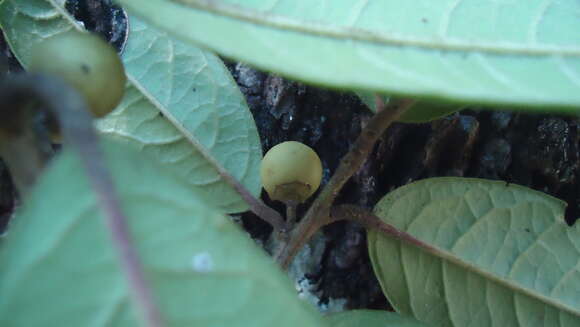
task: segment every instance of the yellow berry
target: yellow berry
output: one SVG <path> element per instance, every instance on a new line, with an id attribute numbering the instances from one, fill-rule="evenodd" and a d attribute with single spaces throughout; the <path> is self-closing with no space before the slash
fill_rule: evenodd
<path id="1" fill-rule="evenodd" d="M 290 201 L 304 202 L 307 199 L 317 190 L 320 184 L 322 176 L 322 167 L 320 159 L 314 150 L 300 142 L 288 141 L 279 144 L 273 147 L 267 152 L 262 161 L 261 170 L 261 177 L 264 188 L 271 199 L 285 202 Z"/>
<path id="2" fill-rule="evenodd" d="M 71 31 L 50 37 L 35 45 L 32 50 L 29 65 L 29 71 L 58 75 L 85 96 L 89 108 L 95 117 L 103 117 L 114 109 L 119 103 L 123 97 L 126 78 L 123 65 L 118 55 L 113 47 L 96 35 L 75 31 Z"/>

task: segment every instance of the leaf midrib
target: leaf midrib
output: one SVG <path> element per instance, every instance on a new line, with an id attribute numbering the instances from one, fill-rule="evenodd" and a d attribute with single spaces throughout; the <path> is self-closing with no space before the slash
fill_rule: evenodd
<path id="1" fill-rule="evenodd" d="M 443 266 L 446 261 L 463 269 L 467 272 L 480 276 L 487 281 L 491 281 L 501 286 L 529 297 L 537 300 L 546 305 L 548 305 L 580 318 L 580 309 L 565 303 L 560 299 L 542 294 L 537 290 L 521 286 L 516 279 L 510 278 L 511 272 L 504 277 L 489 271 L 487 267 L 479 266 L 453 252 L 453 248 L 448 250 L 428 242 L 424 242 L 410 233 L 409 232 L 410 225 L 406 228 L 400 228 L 394 225 L 387 219 L 390 208 L 380 214 L 380 218 L 384 223 L 389 225 L 395 229 L 407 234 L 411 237 L 419 240 L 421 244 L 426 244 L 426 246 L 418 246 L 412 243 L 407 238 L 401 238 L 394 240 L 400 246 L 405 245 L 419 250 L 433 256 L 441 261 Z M 379 237 L 384 237 L 381 232 L 375 230 L 375 237 L 369 240 L 374 243 L 379 241 Z M 373 260 L 379 262 L 376 247 L 373 245 L 371 257 L 377 258 Z M 393 202 L 398 199 L 409 196 L 408 190 L 405 193 L 397 195 Z M 565 225 L 565 222 L 562 220 L 554 222 L 550 229 L 559 225 Z M 441 180 L 454 179 L 448 177 L 439 177 L 435 178 Z M 526 188 L 518 185 L 512 185 L 512 187 L 527 190 Z M 480 179 L 474 178 L 462 178 L 465 180 L 473 180 L 477 181 Z M 555 200 L 561 202 L 566 205 L 561 199 L 553 198 Z M 536 238 L 530 247 L 537 242 L 539 238 Z M 414 218 L 410 224 L 417 222 Z M 502 185 L 505 182 L 495 182 Z M 533 191 L 539 194 L 541 192 Z M 407 279 L 406 273 L 404 278 Z"/>
<path id="2" fill-rule="evenodd" d="M 225 4 L 219 0 L 168 0 L 171 2 L 224 17 L 231 18 L 256 25 L 314 36 L 322 36 L 335 39 L 343 40 L 347 39 L 376 45 L 421 48 L 434 51 L 474 52 L 499 55 L 511 55 L 541 57 L 546 56 L 580 57 L 580 47 L 566 46 L 555 46 L 543 44 L 542 46 L 526 46 L 504 42 L 467 42 L 447 37 L 445 41 L 440 42 L 427 39 L 406 37 L 392 33 L 383 33 L 364 29 L 350 28 L 313 22 L 302 21 L 279 15 L 262 12 L 235 5 Z"/>
<path id="3" fill-rule="evenodd" d="M 511 280 L 501 277 L 486 270 L 470 262 L 459 257 L 451 252 L 444 250 L 440 247 L 429 244 L 432 249 L 418 248 L 404 239 L 399 239 L 398 242 L 427 253 L 431 254 L 442 261 L 446 261 L 452 264 L 462 268 L 469 272 L 473 273 L 482 277 L 486 280 L 494 282 L 502 286 L 537 300 L 545 304 L 566 312 L 576 317 L 580 317 L 580 312 L 575 308 L 561 302 L 551 297 L 542 294 L 534 290 L 523 287 Z M 376 231 L 376 237 L 381 237 L 385 237 L 378 231 Z M 377 255 L 376 250 L 373 250 L 376 257 Z M 375 238 L 375 243 L 379 239 Z"/>
<path id="4" fill-rule="evenodd" d="M 229 174 L 201 143 L 196 139 L 194 135 L 187 130 L 174 116 L 171 111 L 167 110 L 156 98 L 144 89 L 140 83 L 136 80 L 134 76 L 127 74 L 127 78 L 131 85 L 136 89 L 156 108 L 161 112 L 164 116 L 188 141 L 202 156 L 206 160 L 210 163 L 220 176 L 224 176 L 225 174 Z"/>

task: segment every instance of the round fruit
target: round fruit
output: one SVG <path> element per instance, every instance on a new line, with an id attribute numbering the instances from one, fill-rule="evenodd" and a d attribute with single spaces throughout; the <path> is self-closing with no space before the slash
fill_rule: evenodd
<path id="1" fill-rule="evenodd" d="M 35 72 L 53 74 L 62 78 L 85 96 L 89 108 L 95 117 L 103 117 L 114 109 L 119 103 L 123 95 L 126 79 L 123 65 L 115 49 L 99 37 L 92 34 L 75 31 L 69 31 L 46 39 L 34 46 L 31 53 L 29 69 Z"/>
<path id="2" fill-rule="evenodd" d="M 262 161 L 261 170 L 261 178 L 264 187 L 271 199 L 285 202 L 290 201 L 304 202 L 307 199 L 317 190 L 320 184 L 322 176 L 322 167 L 321 162 L 316 152 L 309 147 L 299 142 L 291 141 L 287 141 L 279 144 L 273 147 L 267 152 Z"/>

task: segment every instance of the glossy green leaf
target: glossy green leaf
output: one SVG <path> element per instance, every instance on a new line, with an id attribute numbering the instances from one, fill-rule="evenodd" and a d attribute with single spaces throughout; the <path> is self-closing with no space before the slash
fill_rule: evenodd
<path id="1" fill-rule="evenodd" d="M 580 322 L 580 233 L 579 226 L 569 227 L 564 220 L 565 202 L 527 188 L 503 182 L 463 178 L 434 178 L 420 181 L 399 188 L 385 196 L 375 207 L 375 213 L 385 221 L 434 247 L 437 251 L 433 254 L 392 238 L 388 238 L 374 230 L 370 231 L 368 237 L 369 252 L 375 272 L 385 293 L 398 312 L 438 326 L 578 326 Z"/>
<path id="2" fill-rule="evenodd" d="M 259 165 L 262 156 L 259 138 L 253 119 L 242 95 L 222 62 L 212 54 L 174 40 L 165 34 L 154 29 L 135 18 L 130 18 L 130 37 L 122 56 L 129 82 L 124 99 L 115 112 L 99 122 L 98 127 L 100 131 L 132 145 L 170 167 L 193 187 L 202 189 L 210 194 L 210 203 L 226 212 L 237 212 L 246 210 L 247 206 L 232 188 L 219 177 L 218 170 L 226 170 L 243 183 L 255 196 L 260 192 Z M 0 6 L 0 23 L 9 42 L 21 62 L 26 65 L 31 45 L 53 35 L 74 28 L 80 28 L 55 1 L 33 0 L 6 0 Z"/>
<path id="3" fill-rule="evenodd" d="M 396 313 L 378 310 L 354 310 L 352 311 L 348 311 L 332 314 L 326 317 L 332 327 L 426 327 L 427 325 L 412 318 L 402 316 Z"/>
<path id="4" fill-rule="evenodd" d="M 143 264 L 147 280 L 151 283 L 156 301 L 168 326 L 324 326 L 321 316 L 298 297 L 289 279 L 262 250 L 229 218 L 206 205 L 204 192 L 192 190 L 187 183 L 148 160 L 128 146 L 107 142 L 105 147 L 108 165 L 115 181 L 124 210 L 129 218 L 130 232 Z M 130 299 L 127 282 L 123 276 L 98 204 L 77 156 L 67 152 L 54 162 L 33 191 L 26 204 L 15 218 L 0 252 L 0 325 L 16 327 L 53 326 L 138 326 L 134 306 Z"/>
<path id="5" fill-rule="evenodd" d="M 445 0 L 438 1 L 358 0 L 324 1 L 297 0 L 117 0 L 133 12 L 185 39 L 241 61 L 297 79 L 332 87 L 371 91 L 400 96 L 410 96 L 465 103 L 523 106 L 536 110 L 545 110 L 549 107 L 575 112 L 580 109 L 580 40 L 577 32 L 580 28 L 580 20 L 577 16 L 580 6 L 578 0 L 542 1 Z"/>
<path id="6" fill-rule="evenodd" d="M 424 101 L 418 101 L 401 116 L 397 121 L 408 123 L 419 123 L 428 122 L 448 115 L 454 112 L 462 110 L 465 106 L 459 106 L 447 103 L 440 103 Z M 363 103 L 365 103 L 372 112 L 376 112 L 375 96 L 372 92 L 366 91 L 355 91 Z M 382 99 L 387 103 L 389 100 L 388 96 L 381 95 Z"/>

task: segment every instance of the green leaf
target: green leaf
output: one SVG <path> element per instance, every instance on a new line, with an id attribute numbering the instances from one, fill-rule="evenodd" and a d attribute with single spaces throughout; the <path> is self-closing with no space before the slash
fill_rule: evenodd
<path id="1" fill-rule="evenodd" d="M 221 179 L 218 171 L 227 171 L 239 180 L 255 195 L 260 193 L 259 166 L 262 156 L 260 141 L 253 119 L 242 95 L 221 61 L 212 54 L 174 40 L 131 16 L 129 39 L 122 56 L 129 82 L 124 99 L 115 112 L 97 123 L 100 131 L 132 145 L 156 160 L 170 167 L 193 187 L 202 189 L 211 195 L 207 201 L 225 212 L 239 212 L 247 209 L 247 205 L 232 188 Z M 80 28 L 56 1 L 30 0 L 7 0 L 0 4 L 0 23 L 12 48 L 21 62 L 26 65 L 31 45 L 53 35 L 75 28 Z"/>
<path id="2" fill-rule="evenodd" d="M 359 90 L 354 92 L 364 104 L 374 113 L 377 111 L 376 106 L 375 93 L 369 91 Z M 390 97 L 386 95 L 379 95 L 382 101 L 386 104 L 390 101 Z M 409 110 L 406 112 L 409 112 L 410 108 Z"/>
<path id="3" fill-rule="evenodd" d="M 108 166 L 114 178 L 124 210 L 129 218 L 130 233 L 140 256 L 148 281 L 152 284 L 154 296 L 168 326 L 323 326 L 322 317 L 298 297 L 290 281 L 268 256 L 231 220 L 206 205 L 203 193 L 190 188 L 187 183 L 162 169 L 126 145 L 104 142 Z M 53 163 L 31 194 L 24 207 L 15 218 L 0 251 L 0 326 L 54 326 L 66 322 L 66 326 L 138 326 L 135 309 L 129 295 L 128 284 L 122 273 L 97 201 L 77 156 L 67 151 Z"/>
<path id="4" fill-rule="evenodd" d="M 355 310 L 351 311 L 348 311 L 332 314 L 326 317 L 332 327 L 388 327 L 425 327 L 426 325 L 412 318 L 402 316 L 396 313 L 378 310 Z"/>
<path id="5" fill-rule="evenodd" d="M 464 106 L 458 106 L 446 103 L 440 103 L 424 101 L 418 101 L 401 116 L 397 121 L 408 123 L 419 123 L 428 122 L 448 115 L 454 112 L 459 111 L 465 108 Z M 355 92 L 362 102 L 366 104 L 372 112 L 376 112 L 375 94 L 367 91 L 357 91 Z M 380 95 L 385 103 L 388 103 L 389 97 L 384 95 Z"/>
<path id="6" fill-rule="evenodd" d="M 572 113 L 580 109 L 580 52 L 579 41 L 580 19 L 576 16 L 580 6 L 577 0 L 563 0 L 555 2 L 529 1 L 459 0 L 427 1 L 367 0 L 320 1 L 300 0 L 136 0 L 117 0 L 131 11 L 180 37 L 241 61 L 297 79 L 332 87 L 466 103 L 521 106 L 536 110 L 547 110 L 547 106 Z"/>
<path id="7" fill-rule="evenodd" d="M 580 260 L 580 231 L 578 225 L 569 228 L 564 221 L 565 202 L 528 188 L 503 182 L 464 178 L 432 178 L 406 185 L 388 194 L 375 206 L 375 213 L 386 222 L 434 247 L 432 253 L 383 235 L 375 230 L 370 231 L 368 237 L 369 252 L 375 272 L 387 297 L 399 313 L 413 316 L 422 321 L 443 326 L 578 326 L 580 322 L 580 271 L 578 267 Z"/>

